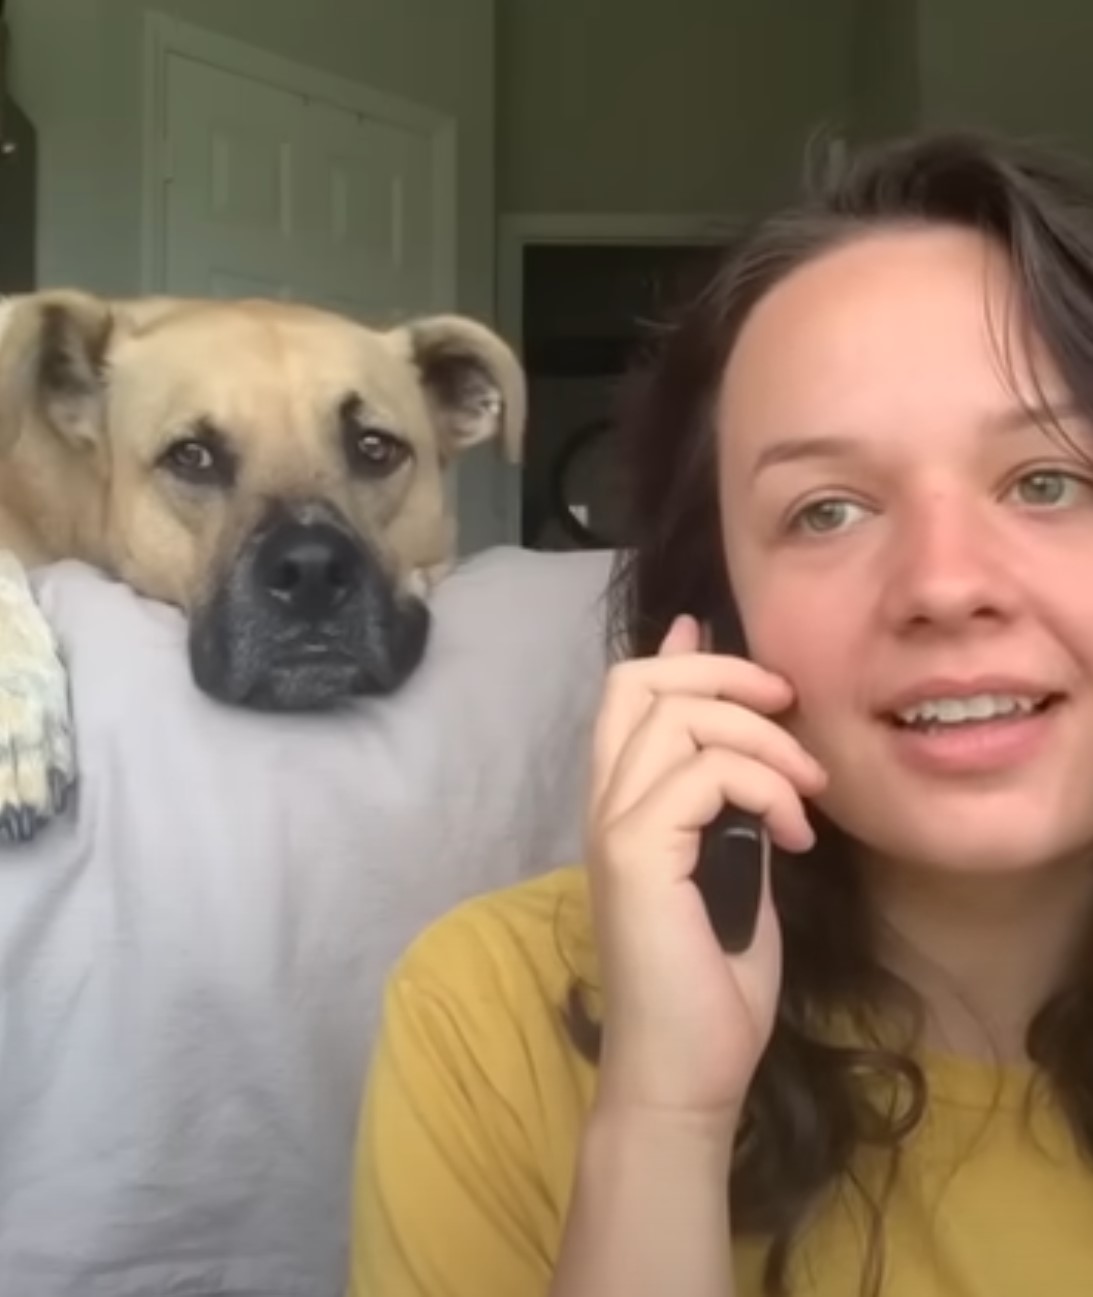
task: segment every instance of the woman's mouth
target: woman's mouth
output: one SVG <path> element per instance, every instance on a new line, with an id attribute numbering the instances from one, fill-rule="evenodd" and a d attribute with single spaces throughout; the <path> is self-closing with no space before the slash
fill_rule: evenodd
<path id="1" fill-rule="evenodd" d="M 925 731 L 960 726 L 979 725 L 1022 719 L 1044 711 L 1061 699 L 1061 695 L 1048 693 L 1036 695 L 993 693 L 985 692 L 968 696 L 928 699 L 907 706 L 892 714 L 891 719 L 899 727 Z"/>
<path id="2" fill-rule="evenodd" d="M 923 698 L 885 714 L 900 758 L 924 772 L 949 776 L 999 773 L 1021 765 L 1037 752 L 1054 725 L 1065 698 L 1060 692 L 1022 693 L 993 691 Z"/>

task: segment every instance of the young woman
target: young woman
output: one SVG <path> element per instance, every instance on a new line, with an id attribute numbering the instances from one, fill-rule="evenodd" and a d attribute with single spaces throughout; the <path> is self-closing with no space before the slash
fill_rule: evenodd
<path id="1" fill-rule="evenodd" d="M 768 1294 L 1002 1297 L 1093 1292 L 1093 211 L 1093 188 L 1057 163 L 979 138 L 926 137 L 881 149 L 742 240 L 709 290 L 665 336 L 631 415 L 637 539 L 615 588 L 630 659 L 612 667 L 596 729 L 586 863 L 468 904 L 420 938 L 393 978 L 360 1136 L 351 1291 L 357 1297 L 752 1297 Z M 753 943 L 740 955 L 723 953 L 693 875 L 702 829 L 726 803 L 761 816 L 776 850 Z M 727 610 L 746 634 L 726 656 L 708 651 L 705 624 Z"/>

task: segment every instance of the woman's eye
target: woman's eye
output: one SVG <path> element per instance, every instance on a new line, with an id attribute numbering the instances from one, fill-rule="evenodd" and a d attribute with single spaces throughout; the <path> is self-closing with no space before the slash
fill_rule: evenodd
<path id="1" fill-rule="evenodd" d="M 829 498 L 815 501 L 801 508 L 791 520 L 790 530 L 800 533 L 825 534 L 841 531 L 852 525 L 869 513 L 863 506 L 847 499 Z"/>
<path id="2" fill-rule="evenodd" d="M 1040 469 L 1023 475 L 1014 485 L 1012 491 L 1019 503 L 1027 507 L 1039 509 L 1063 508 L 1076 504 L 1082 497 L 1089 497 L 1093 487 L 1084 479 L 1066 471 L 1050 469 Z"/>

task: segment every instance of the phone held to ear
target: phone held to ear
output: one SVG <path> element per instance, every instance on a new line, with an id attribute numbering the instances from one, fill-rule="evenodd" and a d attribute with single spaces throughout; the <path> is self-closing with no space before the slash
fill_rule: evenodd
<path id="1" fill-rule="evenodd" d="M 768 867 L 770 852 L 769 838 L 760 817 L 726 804 L 702 834 L 698 860 L 692 877 L 704 900 L 713 930 L 726 954 L 741 954 L 749 948 L 754 939 L 760 908 L 764 875 Z M 735 635 L 730 639 L 723 620 L 715 617 L 710 621 L 711 651 L 739 653 Z"/>

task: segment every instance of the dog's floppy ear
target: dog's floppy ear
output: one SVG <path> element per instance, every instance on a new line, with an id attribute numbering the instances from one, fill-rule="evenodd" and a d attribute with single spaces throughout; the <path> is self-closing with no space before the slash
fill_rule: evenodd
<path id="1" fill-rule="evenodd" d="M 89 448 L 99 443 L 103 422 L 103 399 L 107 350 L 114 326 L 113 312 L 107 302 L 79 291 L 33 293 L 12 299 L 6 305 L 8 316 L 0 336 L 0 401 L 6 401 L 17 426 L 22 426 L 25 413 L 32 409 L 67 442 L 77 448 Z"/>
<path id="2" fill-rule="evenodd" d="M 526 419 L 527 394 L 524 371 L 514 352 L 496 333 L 472 319 L 455 315 L 440 315 L 411 321 L 400 331 L 407 334 L 412 358 L 419 370 L 445 454 L 451 454 L 497 436 L 511 464 L 521 463 Z"/>

